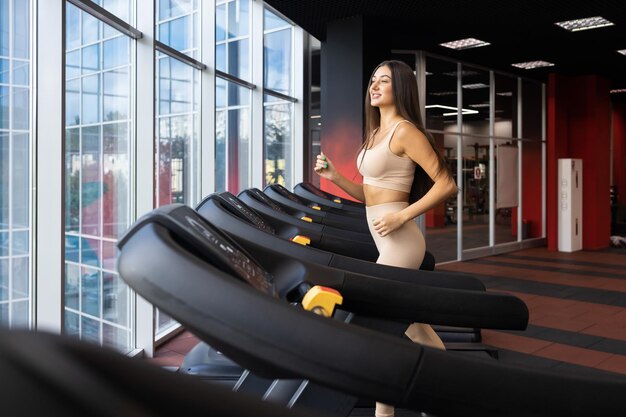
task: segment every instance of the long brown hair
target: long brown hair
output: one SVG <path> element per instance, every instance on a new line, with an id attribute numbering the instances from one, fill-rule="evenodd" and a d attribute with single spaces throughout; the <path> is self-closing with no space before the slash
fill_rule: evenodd
<path id="1" fill-rule="evenodd" d="M 380 111 L 378 107 L 372 106 L 369 92 L 375 72 L 382 66 L 386 66 L 390 69 L 394 104 L 398 113 L 402 118 L 411 122 L 426 137 L 435 153 L 438 161 L 438 169 L 435 175 L 446 174 L 452 179 L 451 170 L 436 146 L 432 137 L 426 130 L 420 114 L 419 98 L 416 78 L 412 69 L 403 62 L 395 60 L 382 61 L 375 69 L 370 77 L 365 95 L 365 124 L 364 141 L 360 148 L 366 151 L 371 146 L 376 129 L 380 127 Z M 418 163 L 415 169 L 414 179 L 409 196 L 410 204 L 420 199 L 432 187 L 433 181 Z"/>

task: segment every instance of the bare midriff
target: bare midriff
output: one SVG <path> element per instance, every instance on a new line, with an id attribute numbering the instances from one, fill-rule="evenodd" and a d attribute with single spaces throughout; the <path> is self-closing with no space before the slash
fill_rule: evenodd
<path id="1" fill-rule="evenodd" d="M 388 203 L 395 202 L 407 202 L 409 197 L 409 193 L 404 192 L 390 189 L 383 188 L 371 185 L 365 184 L 364 183 L 363 188 L 365 198 L 365 202 L 366 206 L 371 206 Z"/>

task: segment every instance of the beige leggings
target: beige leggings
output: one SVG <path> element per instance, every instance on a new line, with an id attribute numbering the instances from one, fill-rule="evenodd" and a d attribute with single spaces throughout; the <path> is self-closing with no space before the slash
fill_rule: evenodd
<path id="1" fill-rule="evenodd" d="M 408 206 L 408 202 L 394 202 L 365 207 L 369 228 L 379 252 L 377 263 L 387 265 L 415 269 L 420 268 L 425 252 L 425 241 L 420 229 L 414 221 L 407 222 L 399 229 L 384 237 L 379 236 L 373 229 L 372 221 L 386 214 L 400 211 Z M 429 325 L 420 323 L 412 323 L 404 334 L 414 342 L 422 345 L 445 350 L 443 342 Z M 394 407 L 387 404 L 376 402 L 375 417 L 394 417 Z"/>

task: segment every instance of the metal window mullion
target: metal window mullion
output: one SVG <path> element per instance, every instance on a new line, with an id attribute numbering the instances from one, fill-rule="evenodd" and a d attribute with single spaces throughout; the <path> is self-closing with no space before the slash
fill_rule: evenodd
<path id="1" fill-rule="evenodd" d="M 490 81 L 490 102 L 489 125 L 489 132 L 490 136 L 489 141 L 489 210 L 489 246 L 492 247 L 495 245 L 495 195 L 496 190 L 495 177 L 496 172 L 494 168 L 495 166 L 495 140 L 493 136 L 495 135 L 495 77 L 493 71 L 489 71 Z"/>
<path id="2" fill-rule="evenodd" d="M 135 202 L 133 209 L 134 219 L 152 210 L 155 186 L 155 121 L 154 117 L 155 109 L 155 54 L 154 50 L 155 28 L 155 5 L 153 0 L 137 0 L 135 7 L 143 13 L 134 13 L 137 18 L 137 29 L 143 33 L 142 39 L 136 41 L 134 79 L 135 77 L 135 92 L 142 92 L 135 95 L 135 102 L 136 128 L 134 153 L 129 160 L 135 161 L 134 170 L 134 181 L 130 181 L 134 187 L 132 195 L 136 197 L 130 200 Z M 134 347 L 144 350 L 145 356 L 149 357 L 153 356 L 155 331 L 154 326 L 154 307 L 143 298 L 133 292 L 135 299 L 135 334 Z"/>
<path id="3" fill-rule="evenodd" d="M 129 24 L 102 7 L 90 0 L 66 0 L 70 3 L 87 13 L 93 16 L 101 22 L 105 23 L 117 30 L 134 39 L 140 39 L 143 35 L 141 31 L 133 27 Z"/>
<path id="4" fill-rule="evenodd" d="M 249 183 L 252 187 L 263 188 L 265 174 L 264 129 L 264 108 L 263 104 L 264 68 L 264 61 L 263 50 L 264 44 L 263 25 L 264 7 L 262 2 L 251 1 L 251 26 L 250 30 L 251 48 L 252 60 L 251 58 L 252 84 L 262 87 L 256 88 L 251 91 L 250 113 L 252 126 L 251 125 L 250 150 L 249 157 L 251 169 Z"/>
<path id="5" fill-rule="evenodd" d="M 457 260 L 459 261 L 463 259 L 463 198 L 464 191 L 457 194 Z M 461 130 L 463 120 L 462 115 L 462 111 L 458 110 L 462 108 L 463 93 L 462 88 L 462 78 L 461 74 L 462 70 L 462 65 L 457 63 L 457 132 Z M 463 191 L 465 186 L 463 172 L 463 144 L 461 135 L 457 135 L 457 184 Z"/>
<path id="6" fill-rule="evenodd" d="M 522 164 L 523 160 L 522 156 L 523 148 L 523 144 L 521 140 L 517 140 L 518 148 L 518 194 L 517 225 L 517 241 L 520 242 L 523 240 L 522 228 L 523 206 L 523 175 Z M 522 129 L 523 119 L 523 113 L 522 106 L 523 102 L 522 91 L 523 93 L 522 84 L 522 79 L 518 77 L 517 90 L 517 139 L 521 138 L 523 133 Z"/>
<path id="7" fill-rule="evenodd" d="M 61 0 L 36 1 L 36 26 L 37 47 L 35 51 L 37 64 L 34 91 L 36 91 L 36 125 L 35 188 L 35 205 L 40 206 L 45 202 L 46 210 L 36 210 L 36 247 L 34 255 L 36 272 L 34 285 L 36 295 L 34 328 L 55 333 L 61 333 L 63 326 L 63 267 L 64 255 L 62 246 L 64 194 L 63 174 L 64 148 L 63 142 L 64 130 L 64 48 L 65 2 Z"/>
<path id="8" fill-rule="evenodd" d="M 542 90 L 542 234 L 542 238 L 546 238 L 546 219 L 547 215 L 546 206 L 546 194 L 547 174 L 546 169 L 547 165 L 546 146 L 546 91 L 545 84 L 541 84 Z"/>
<path id="9" fill-rule="evenodd" d="M 302 99 L 298 100 L 298 98 L 294 93 L 294 96 L 290 96 L 268 88 L 263 88 L 263 94 L 269 95 L 291 103 L 297 103 L 298 101 L 302 101 Z"/>

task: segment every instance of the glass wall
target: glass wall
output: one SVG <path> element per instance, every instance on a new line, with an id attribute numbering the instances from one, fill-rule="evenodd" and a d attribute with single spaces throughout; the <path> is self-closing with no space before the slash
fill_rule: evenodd
<path id="1" fill-rule="evenodd" d="M 460 136 L 455 133 L 459 131 L 457 119 L 458 109 L 457 97 L 458 79 L 458 69 L 456 63 L 429 57 L 426 61 L 425 70 L 426 75 L 425 124 L 435 143 L 444 156 L 450 168 L 452 175 L 460 188 L 463 184 L 462 179 L 457 178 L 457 169 L 459 158 L 457 147 Z M 427 248 L 435 257 L 438 262 L 457 260 L 457 226 L 458 220 L 456 195 L 451 197 L 444 203 L 426 213 L 426 220 Z"/>
<path id="2" fill-rule="evenodd" d="M 304 33 L 257 0 L 94 0 L 77 5 L 68 1 L 0 0 L 0 326 L 27 327 L 34 323 L 42 329 L 59 332 L 128 353 L 142 348 L 150 356 L 158 339 L 175 328 L 176 323 L 139 297 L 122 282 L 116 270 L 118 240 L 134 221 L 156 206 L 172 203 L 197 204 L 202 197 L 216 190 L 264 186 L 267 172 L 264 153 L 271 156 L 273 175 L 286 184 L 293 183 L 295 154 L 302 114 L 301 94 Z M 40 126 L 41 137 L 37 141 L 30 126 Z M 42 80 L 35 97 L 33 80 Z M 33 232 L 32 219 L 43 225 Z M 41 201 L 41 208 L 34 207 L 31 201 Z M 37 156 L 39 169 L 32 164 Z"/>
<path id="3" fill-rule="evenodd" d="M 426 126 L 449 163 L 460 191 L 459 198 L 452 196 L 443 207 L 435 208 L 426 214 L 426 223 L 428 248 L 440 263 L 461 258 L 455 239 L 462 235 L 461 250 L 491 250 L 497 245 L 515 242 L 522 239 L 543 237 L 542 226 L 542 156 L 544 151 L 542 116 L 544 111 L 542 85 L 485 69 L 459 63 L 443 58 L 426 55 L 424 70 L 426 83 Z M 462 94 L 460 113 L 458 106 L 458 93 Z"/>
<path id="4" fill-rule="evenodd" d="M 30 49 L 30 2 L 25 0 L 0 0 L 0 326 L 17 327 L 29 327 L 31 323 L 31 288 L 32 284 L 31 257 L 31 171 L 30 159 L 31 151 L 31 125 L 30 112 L 31 108 Z"/>
<path id="5" fill-rule="evenodd" d="M 293 64 L 292 46 L 293 42 L 293 26 L 270 10 L 265 8 L 264 17 L 264 71 L 263 75 L 264 89 L 264 178 L 264 185 L 276 183 L 281 184 L 290 189 L 293 185 L 293 140 L 292 136 L 293 126 L 293 101 L 288 99 L 294 95 L 292 78 Z"/>
<path id="6" fill-rule="evenodd" d="M 131 314 L 132 304 L 129 290 L 116 273 L 117 240 L 130 224 L 130 174 L 132 166 L 130 156 L 134 128 L 132 108 L 133 96 L 133 44 L 130 38 L 68 3 L 66 9 L 66 52 L 65 166 L 65 332 L 93 342 L 113 347 L 122 351 L 131 349 Z"/>

